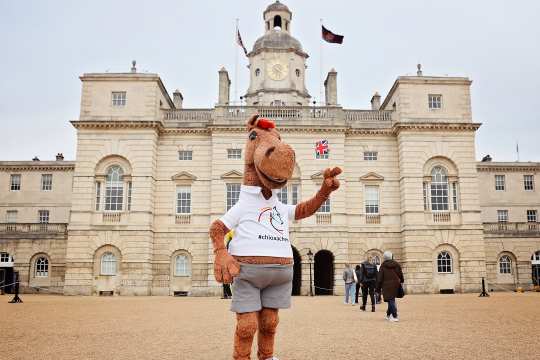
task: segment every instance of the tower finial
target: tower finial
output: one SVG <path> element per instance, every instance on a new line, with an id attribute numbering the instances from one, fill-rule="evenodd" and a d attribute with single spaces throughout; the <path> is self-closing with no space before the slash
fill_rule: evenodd
<path id="1" fill-rule="evenodd" d="M 137 71 L 136 64 L 136 60 L 132 60 L 132 64 L 131 71 L 132 73 L 136 73 Z"/>
<path id="2" fill-rule="evenodd" d="M 417 65 L 417 76 L 422 76 L 423 74 L 422 70 L 422 66 L 419 62 Z"/>

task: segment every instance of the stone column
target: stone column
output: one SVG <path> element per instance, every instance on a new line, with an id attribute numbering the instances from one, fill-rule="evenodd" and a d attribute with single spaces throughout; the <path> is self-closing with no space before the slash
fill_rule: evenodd
<path id="1" fill-rule="evenodd" d="M 229 104 L 230 90 L 231 80 L 230 82 L 229 76 L 227 71 L 223 66 L 219 72 L 219 90 L 218 105 L 225 106 Z"/>
<path id="2" fill-rule="evenodd" d="M 325 101 L 327 106 L 336 106 L 337 104 L 337 72 L 332 68 L 329 72 L 326 79 L 324 83 L 325 89 Z"/>

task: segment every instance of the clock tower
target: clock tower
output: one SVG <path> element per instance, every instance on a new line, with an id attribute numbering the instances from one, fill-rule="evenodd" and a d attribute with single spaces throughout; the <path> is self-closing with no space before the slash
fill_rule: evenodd
<path id="1" fill-rule="evenodd" d="M 305 62 L 308 56 L 303 50 L 299 41 L 290 35 L 292 14 L 288 7 L 277 1 L 267 7 L 263 14 L 265 29 L 265 34 L 256 41 L 252 51 L 248 54 L 250 74 L 250 85 L 244 97 L 248 105 L 274 106 L 308 106 L 310 97 L 305 86 L 305 73 L 306 67 Z"/>

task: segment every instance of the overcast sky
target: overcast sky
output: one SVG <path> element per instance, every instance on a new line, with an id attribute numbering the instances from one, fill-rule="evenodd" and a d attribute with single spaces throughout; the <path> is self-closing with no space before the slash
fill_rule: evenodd
<path id="1" fill-rule="evenodd" d="M 224 66 L 230 71 L 233 95 L 236 77 L 238 97 L 244 93 L 248 84 L 247 58 L 238 52 L 238 75 L 234 74 L 237 48 L 234 42 L 235 18 L 240 19 L 240 30 L 248 50 L 263 32 L 262 12 L 273 0 L 121 1 L 30 1 L 0 0 L 0 63 L 2 70 L 0 85 L 0 160 L 29 160 L 36 155 L 42 160 L 53 159 L 56 152 L 63 152 L 69 160 L 75 158 L 76 134 L 69 122 L 79 116 L 81 83 L 78 76 L 86 72 L 127 72 L 134 58 L 139 70 L 159 74 L 170 93 L 178 87 L 184 95 L 184 107 L 212 107 L 217 100 L 219 67 Z M 415 74 L 417 62 L 423 63 L 424 75 L 467 76 L 473 80 L 472 93 L 473 121 L 484 123 L 477 133 L 477 159 L 489 153 L 495 161 L 515 161 L 518 140 L 521 161 L 540 161 L 540 113 L 538 109 L 540 80 L 540 1 L 464 0 L 445 1 L 352 1 L 338 0 L 312 1 L 289 0 L 284 2 L 293 11 L 292 34 L 299 39 L 308 55 L 307 86 L 313 98 L 319 99 L 320 61 L 320 17 L 329 29 L 345 36 L 344 45 L 323 44 L 323 72 L 333 67 L 338 71 L 338 102 L 345 107 L 368 109 L 371 96 L 376 89 L 384 98 L 397 76 Z"/>

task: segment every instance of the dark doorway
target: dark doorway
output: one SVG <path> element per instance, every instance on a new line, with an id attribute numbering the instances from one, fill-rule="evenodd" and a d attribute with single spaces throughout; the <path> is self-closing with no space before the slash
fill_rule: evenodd
<path id="1" fill-rule="evenodd" d="M 314 275 L 315 295 L 332 295 L 334 286 L 334 258 L 333 254 L 329 251 L 325 250 L 320 250 L 315 254 L 314 261 Z"/>
<path id="2" fill-rule="evenodd" d="M 539 286 L 540 286 L 540 265 L 532 265 L 532 281 L 534 285 Z"/>
<path id="3" fill-rule="evenodd" d="M 293 246 L 291 246 L 292 248 L 294 262 L 293 273 L 293 279 L 292 294 L 293 296 L 300 295 L 301 287 L 301 280 L 302 282 L 301 275 L 302 269 L 301 258 L 299 253 L 297 249 Z"/>
<path id="4" fill-rule="evenodd" d="M 0 268 L 0 284 L 3 288 L 1 289 L 4 291 L 0 291 L 0 293 L 5 293 L 12 294 L 13 292 L 13 285 L 11 285 L 13 282 L 13 268 L 11 267 L 2 267 L 4 268 Z M 5 286 L 8 285 L 10 286 Z"/>

